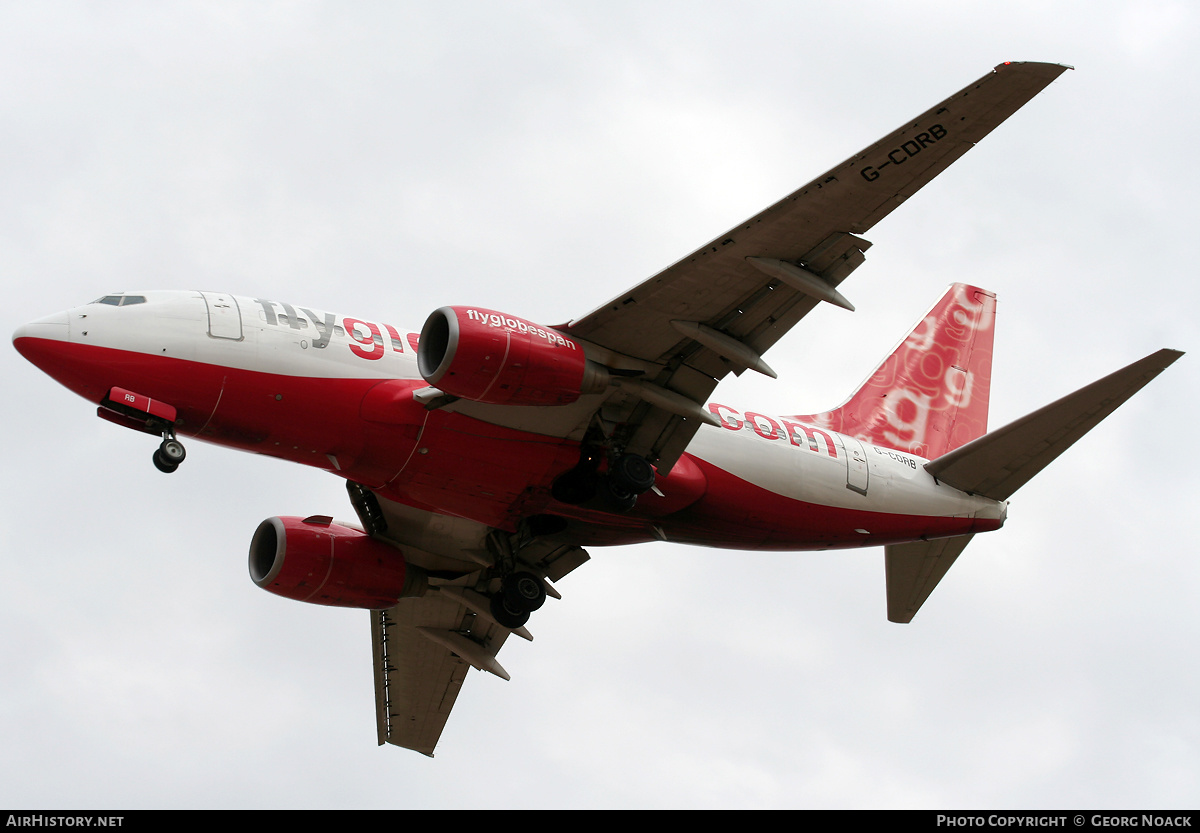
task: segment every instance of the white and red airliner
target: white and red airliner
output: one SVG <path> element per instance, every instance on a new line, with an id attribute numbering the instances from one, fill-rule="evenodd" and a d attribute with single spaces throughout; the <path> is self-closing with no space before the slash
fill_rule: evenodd
<path id="1" fill-rule="evenodd" d="M 1010 62 L 996 69 L 838 166 L 639 285 L 570 323 L 547 327 L 506 312 L 467 306 L 444 307 L 431 313 L 419 334 L 388 321 L 321 311 L 276 299 L 203 291 L 145 291 L 113 294 L 28 324 L 14 334 L 15 347 L 38 367 L 97 406 L 100 417 L 159 437 L 152 462 L 167 473 L 184 463 L 186 437 L 321 467 L 345 480 L 359 524 L 340 524 L 325 516 L 269 518 L 252 535 L 249 573 L 260 587 L 296 600 L 371 610 L 378 739 L 431 755 L 469 667 L 509 678 L 495 656 L 510 633 L 530 640 L 526 622 L 554 590 L 553 583 L 588 559 L 584 547 L 662 540 L 740 549 L 803 550 L 884 545 L 888 619 L 908 623 L 973 535 L 1002 527 L 1012 493 L 1182 354 L 1164 349 L 999 430 L 986 430 L 996 295 L 979 287 L 953 284 L 844 406 L 823 414 L 766 414 L 709 399 L 721 378 L 748 370 L 774 377 L 762 355 L 821 302 L 854 309 L 837 288 L 863 261 L 869 242 L 860 236 L 1059 76 L 1066 66 Z"/>

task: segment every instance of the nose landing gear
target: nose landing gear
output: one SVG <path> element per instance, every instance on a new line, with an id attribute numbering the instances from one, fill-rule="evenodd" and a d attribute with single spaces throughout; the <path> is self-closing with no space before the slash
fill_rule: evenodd
<path id="1" fill-rule="evenodd" d="M 181 442 L 174 438 L 173 433 L 164 434 L 164 439 L 153 455 L 152 459 L 156 468 L 165 473 L 173 473 L 186 457 L 186 450 Z"/>
<path id="2" fill-rule="evenodd" d="M 98 416 L 121 426 L 159 436 L 163 439 L 151 458 L 156 468 L 165 473 L 173 473 L 186 457 L 185 449 L 175 436 L 175 426 L 182 423 L 175 407 L 163 401 L 119 387 L 111 387 L 100 402 L 97 411 Z"/>

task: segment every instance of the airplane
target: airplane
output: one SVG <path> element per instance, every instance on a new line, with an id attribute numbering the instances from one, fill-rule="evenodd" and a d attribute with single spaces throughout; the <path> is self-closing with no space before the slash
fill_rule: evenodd
<path id="1" fill-rule="evenodd" d="M 982 288 L 954 283 L 843 406 L 824 413 L 781 415 L 750 411 L 710 399 L 720 379 L 748 371 L 777 377 L 763 354 L 819 304 L 855 309 L 838 288 L 864 261 L 870 243 L 861 236 L 1068 69 L 1056 63 L 1007 62 L 760 213 L 580 318 L 553 327 L 476 306 L 446 306 L 431 312 L 419 333 L 375 318 L 341 315 L 273 299 L 207 291 L 122 291 L 24 325 L 12 337 L 20 354 L 96 407 L 100 418 L 156 436 L 152 464 L 169 474 L 186 461 L 185 437 L 319 467 L 345 480 L 357 524 L 321 516 L 268 518 L 252 533 L 248 567 L 254 584 L 292 600 L 370 610 L 378 741 L 432 755 L 470 668 L 510 679 L 496 655 L 510 634 L 532 641 L 527 623 L 566 575 L 590 559 L 586 547 L 664 541 L 727 549 L 792 551 L 884 546 L 887 618 L 909 623 L 974 535 L 1003 527 L 1012 494 L 1183 354 L 1163 349 L 995 431 L 987 428 L 996 295 Z"/>

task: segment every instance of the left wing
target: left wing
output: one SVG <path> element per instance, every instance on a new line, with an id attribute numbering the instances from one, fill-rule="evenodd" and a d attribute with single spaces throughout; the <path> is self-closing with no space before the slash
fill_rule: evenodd
<path id="1" fill-rule="evenodd" d="M 1044 63 L 1006 63 L 765 210 L 563 329 L 590 344 L 609 366 L 647 368 L 639 380 L 627 382 L 605 402 L 608 421 L 622 425 L 624 449 L 654 461 L 661 472 L 669 471 L 705 417 L 698 408 L 688 409 L 688 402 L 701 406 L 726 374 L 751 367 L 765 372 L 760 356 L 823 300 L 850 307 L 835 289 L 863 260 L 870 243 L 859 237 L 983 138 L 1069 67 Z"/>

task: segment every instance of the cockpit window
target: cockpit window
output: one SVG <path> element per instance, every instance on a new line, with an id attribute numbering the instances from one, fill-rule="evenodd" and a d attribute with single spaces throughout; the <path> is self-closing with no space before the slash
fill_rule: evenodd
<path id="1" fill-rule="evenodd" d="M 127 306 L 146 302 L 145 296 L 135 295 L 108 295 L 94 301 L 93 303 L 103 304 L 115 306 Z"/>

